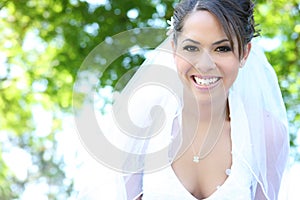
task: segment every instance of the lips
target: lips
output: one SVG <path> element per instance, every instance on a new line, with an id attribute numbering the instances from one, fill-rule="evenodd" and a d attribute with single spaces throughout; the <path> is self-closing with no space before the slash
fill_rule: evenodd
<path id="1" fill-rule="evenodd" d="M 208 87 L 216 85 L 216 83 L 222 78 L 213 76 L 207 77 L 202 77 L 194 75 L 190 77 L 192 78 L 192 79 L 197 86 L 202 87 Z"/>

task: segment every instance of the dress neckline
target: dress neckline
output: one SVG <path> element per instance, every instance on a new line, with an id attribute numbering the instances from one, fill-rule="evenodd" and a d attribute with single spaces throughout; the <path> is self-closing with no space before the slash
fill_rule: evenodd
<path id="1" fill-rule="evenodd" d="M 229 183 L 232 176 L 232 170 L 234 167 L 234 159 L 232 154 L 232 164 L 230 169 L 226 169 L 224 173 L 225 173 L 229 176 L 225 179 L 224 183 L 218 186 L 216 186 L 216 190 L 208 197 L 201 200 L 209 200 L 213 198 L 216 194 L 217 193 L 221 190 L 222 190 L 223 187 Z M 178 186 L 180 186 L 182 189 L 187 195 L 195 200 L 197 200 L 197 198 L 190 193 L 186 188 L 180 181 L 174 171 L 171 165 L 167 167 L 168 168 L 173 178 Z"/>
<path id="2" fill-rule="evenodd" d="M 216 186 L 216 189 L 210 196 L 203 199 L 201 200 L 209 200 L 213 198 L 215 198 L 214 197 L 218 191 L 222 190 L 223 186 L 228 184 L 230 176 L 231 177 L 232 177 L 231 172 L 234 166 L 235 161 L 233 153 L 232 154 L 232 159 L 231 157 L 232 163 L 229 170 L 228 168 L 223 172 L 227 174 L 227 177 L 223 183 L 223 184 Z M 176 174 L 172 166 L 172 162 L 168 167 L 170 170 L 172 174 L 172 176 L 175 180 L 177 185 L 181 187 L 185 193 L 195 200 L 197 200 L 197 198 L 190 193 L 185 186 L 181 183 Z M 177 111 L 176 115 L 174 119 L 175 119 L 179 120 L 176 122 L 180 124 L 179 127 L 183 126 L 182 125 L 182 117 L 181 113 Z M 234 146 L 233 146 L 234 144 L 232 136 L 232 132 L 230 135 L 231 145 L 231 152 L 233 152 Z M 230 105 L 228 101 L 228 107 L 230 113 Z M 232 124 L 230 121 L 230 126 L 232 126 Z M 229 173 L 227 172 L 230 171 Z"/>

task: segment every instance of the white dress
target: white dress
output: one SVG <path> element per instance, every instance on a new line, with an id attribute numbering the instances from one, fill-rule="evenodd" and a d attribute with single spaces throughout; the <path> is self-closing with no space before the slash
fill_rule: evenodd
<path id="1" fill-rule="evenodd" d="M 230 170 L 224 171 L 228 176 L 223 185 L 216 186 L 216 191 L 209 197 L 205 200 L 233 200 L 249 200 L 254 199 L 254 195 L 257 182 L 248 166 L 242 159 L 241 153 L 251 157 L 251 154 L 247 147 L 251 147 L 250 141 L 248 137 L 247 125 L 242 123 L 231 123 L 232 157 L 232 165 Z M 197 200 L 181 183 L 170 165 L 162 170 L 152 173 L 144 174 L 143 179 L 143 200 L 154 200 L 158 199 L 171 200 Z M 235 99 L 228 102 L 241 108 L 235 109 L 238 112 L 231 112 L 231 118 L 233 121 L 235 117 L 240 117 L 245 115 L 244 111 L 237 97 L 233 98 L 232 97 L 228 99 Z"/>
<path id="2" fill-rule="evenodd" d="M 173 170 L 171 166 L 169 166 L 162 170 L 149 174 L 144 174 L 143 179 L 143 200 L 154 200 L 158 199 L 171 200 L 196 200 L 196 199 L 182 184 L 177 177 Z M 209 197 L 205 199 L 210 200 L 227 200 L 249 200 L 254 199 L 253 194 L 253 188 L 256 188 L 256 182 L 250 171 L 246 165 L 242 162 L 238 160 L 237 156 L 233 154 L 233 164 L 230 170 L 226 170 L 228 175 L 228 177 L 222 186 L 216 186 L 216 191 Z"/>
<path id="3" fill-rule="evenodd" d="M 281 178 L 288 156 L 289 143 L 285 110 L 275 73 L 263 54 L 254 43 L 246 65 L 241 69 L 235 82 L 229 93 L 229 102 L 231 122 L 232 160 L 231 173 L 224 183 L 207 200 L 221 199 L 244 199 L 261 199 L 276 200 Z M 117 175 L 112 175 L 113 178 L 106 179 L 94 175 L 95 184 L 91 184 L 91 180 L 87 180 L 87 191 L 82 191 L 78 199 L 91 200 L 102 199 L 130 200 L 142 193 L 145 200 L 165 199 L 196 200 L 180 182 L 170 166 L 151 174 L 140 174 L 132 179 Z M 146 155 L 150 152 L 157 152 L 161 149 L 151 144 L 156 137 L 162 141 L 158 147 L 164 147 L 169 144 L 165 138 L 171 136 L 173 128 L 163 132 L 149 141 L 136 139 L 120 132 L 115 125 L 113 120 L 108 120 L 101 124 L 101 129 L 105 130 L 104 125 L 109 127 L 108 131 L 103 131 L 108 134 L 109 141 L 124 152 L 140 155 Z M 140 127 L 147 127 L 153 118 L 149 115 L 143 116 L 151 110 L 147 107 L 160 105 L 166 112 L 166 129 L 173 123 L 175 110 L 183 108 L 172 104 L 170 100 L 165 98 L 166 95 L 154 88 L 155 94 L 151 91 L 141 95 L 137 102 L 131 100 L 133 111 L 132 121 Z M 144 67 L 132 82 L 138 85 L 140 77 L 144 78 L 151 75 L 153 71 L 149 71 L 149 62 Z M 172 62 L 172 55 L 159 54 L 156 59 L 160 65 L 162 60 Z M 142 166 L 145 164 L 138 159 L 132 163 L 133 168 Z M 123 166 L 127 169 L 132 169 L 125 166 L 130 162 L 120 162 L 122 166 L 112 166 L 120 170 Z M 131 94 L 129 89 L 124 94 Z M 130 107 L 125 109 L 129 114 Z M 168 107 L 172 110 L 169 116 Z M 119 157 L 125 161 L 127 157 Z M 113 198 L 112 193 L 119 196 Z M 130 85 L 131 90 L 136 88 Z M 122 103 L 124 98 L 119 98 Z M 263 197 L 257 196 L 261 193 Z M 134 94 L 138 93 L 134 90 Z"/>
<path id="4" fill-rule="evenodd" d="M 168 167 L 156 173 L 144 175 L 143 188 L 144 193 L 143 196 L 143 200 L 154 200 L 158 199 L 171 200 L 196 200 L 196 198 L 190 194 L 177 178 L 172 168 Z M 209 197 L 205 200 L 227 200 L 225 199 L 232 200 L 232 199 L 239 200 L 249 200 L 253 199 L 252 194 L 252 188 L 254 187 L 255 183 L 251 177 L 251 173 L 247 173 L 244 167 L 244 169 L 234 169 L 224 183 L 224 184 L 217 188 L 215 192 Z M 241 171 L 245 170 L 244 172 Z"/>

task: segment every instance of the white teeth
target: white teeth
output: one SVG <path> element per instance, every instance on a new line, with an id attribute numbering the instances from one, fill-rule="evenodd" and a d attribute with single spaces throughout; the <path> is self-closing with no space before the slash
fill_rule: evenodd
<path id="1" fill-rule="evenodd" d="M 206 78 L 204 79 L 194 76 L 194 79 L 197 84 L 202 85 L 208 86 L 209 85 L 216 83 L 218 80 L 219 79 L 215 77 L 213 78 Z"/>

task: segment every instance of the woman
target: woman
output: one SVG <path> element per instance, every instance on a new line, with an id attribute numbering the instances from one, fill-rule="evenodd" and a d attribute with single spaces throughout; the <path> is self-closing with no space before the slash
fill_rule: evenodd
<path id="1" fill-rule="evenodd" d="M 118 180 L 118 199 L 183 199 L 187 200 L 204 199 L 214 200 L 219 199 L 250 200 L 277 199 L 282 176 L 287 160 L 289 144 L 285 109 L 274 71 L 267 61 L 264 55 L 252 38 L 257 35 L 253 18 L 253 4 L 251 0 L 183 0 L 176 6 L 171 26 L 170 35 L 155 51 L 155 56 L 146 60 L 116 100 L 114 106 L 116 117 L 123 116 L 121 111 L 129 112 L 129 118 L 136 120 L 141 127 L 151 127 L 147 129 L 137 129 L 133 126 L 126 134 L 136 139 L 129 141 L 122 140 L 123 149 L 141 157 L 128 156 L 122 165 L 124 172 L 132 173 Z M 156 79 L 159 75 L 163 79 L 163 84 L 154 82 L 149 87 L 142 83 L 144 79 Z M 165 110 L 164 114 L 159 109 L 147 109 L 157 105 Z M 173 88 L 171 93 L 162 89 L 162 85 L 166 88 Z M 176 71 L 176 78 L 170 70 Z M 132 92 L 136 93 L 127 101 Z M 119 136 L 113 136 L 121 141 Z M 147 116 L 151 110 L 151 117 Z M 115 132 L 110 130 L 110 135 Z M 152 152 L 159 152 L 159 155 Z"/>
<path id="2" fill-rule="evenodd" d="M 184 0 L 175 7 L 172 36 L 172 41 L 165 41 L 172 44 L 173 57 L 182 86 L 182 106 L 174 116 L 171 134 L 179 130 L 182 138 L 181 147 L 172 158 L 169 166 L 157 172 L 148 174 L 142 173 L 133 175 L 126 179 L 128 198 L 151 199 L 277 199 L 282 175 L 287 160 L 288 148 L 288 138 L 284 108 L 276 80 L 274 80 L 274 73 L 260 50 L 251 43 L 252 38 L 256 35 L 253 17 L 253 3 L 249 0 Z M 161 48 L 169 49 L 168 44 L 163 44 Z M 159 56 L 157 60 L 159 64 Z"/>

